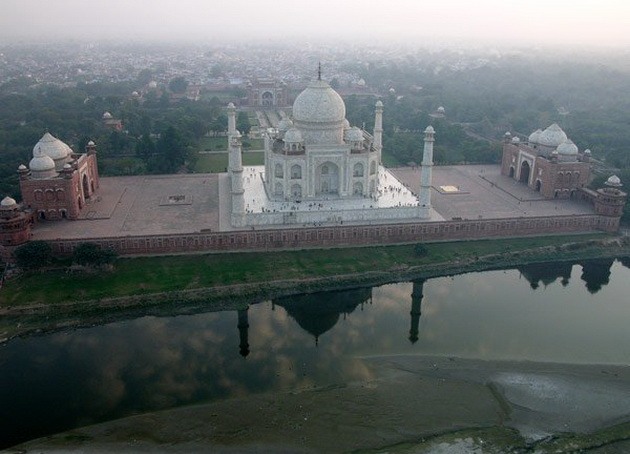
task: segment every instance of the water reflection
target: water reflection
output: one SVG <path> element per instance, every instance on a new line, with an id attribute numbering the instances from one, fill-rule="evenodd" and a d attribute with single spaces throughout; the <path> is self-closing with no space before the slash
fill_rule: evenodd
<path id="1" fill-rule="evenodd" d="M 11 341 L 0 349 L 0 447 L 54 432 L 132 414 L 259 392 L 302 389 L 334 383 L 370 378 L 372 373 L 363 361 L 354 359 L 366 355 L 411 354 L 443 355 L 493 359 L 630 364 L 630 333 L 627 329 L 630 307 L 627 303 L 630 278 L 629 260 L 618 262 L 603 260 L 524 266 L 514 270 L 501 270 L 352 290 L 275 299 L 237 311 L 168 317 L 147 317 L 90 328 Z"/>

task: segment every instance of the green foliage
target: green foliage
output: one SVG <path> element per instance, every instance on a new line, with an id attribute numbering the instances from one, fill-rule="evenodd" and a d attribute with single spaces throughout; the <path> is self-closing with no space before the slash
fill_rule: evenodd
<path id="1" fill-rule="evenodd" d="M 169 83 L 169 90 L 174 93 L 181 94 L 185 93 L 188 86 L 188 82 L 185 78 L 181 77 L 174 77 Z"/>
<path id="2" fill-rule="evenodd" d="M 42 268 L 50 264 L 53 258 L 51 245 L 44 241 L 31 241 L 17 248 L 14 252 L 14 256 L 19 267 L 25 270 L 30 270 Z"/>
<path id="3" fill-rule="evenodd" d="M 428 248 L 423 244 L 419 243 L 414 246 L 414 252 L 415 256 L 419 257 L 423 257 L 427 255 L 429 251 L 428 252 Z"/>
<path id="4" fill-rule="evenodd" d="M 239 110 L 238 115 L 236 121 L 236 126 L 239 131 L 244 135 L 249 133 L 251 128 L 249 117 L 247 113 Z"/>
<path id="5" fill-rule="evenodd" d="M 117 255 L 114 251 L 107 249 L 103 249 L 95 243 L 86 242 L 78 245 L 73 252 L 73 262 L 84 266 L 101 267 L 113 263 L 117 257 Z"/>

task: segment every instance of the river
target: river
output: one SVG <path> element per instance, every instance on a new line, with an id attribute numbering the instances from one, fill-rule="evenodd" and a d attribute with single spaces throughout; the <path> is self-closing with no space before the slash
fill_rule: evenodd
<path id="1" fill-rule="evenodd" d="M 77 427 L 135 414 L 256 393 L 312 388 L 364 378 L 368 374 L 363 363 L 355 359 L 375 355 L 415 354 L 489 360 L 506 360 L 585 364 L 630 365 L 629 298 L 630 260 L 599 259 L 575 263 L 551 263 L 393 284 L 370 288 L 296 296 L 250 305 L 247 310 L 167 317 L 147 317 L 76 330 L 15 339 L 0 347 L 0 447 Z"/>

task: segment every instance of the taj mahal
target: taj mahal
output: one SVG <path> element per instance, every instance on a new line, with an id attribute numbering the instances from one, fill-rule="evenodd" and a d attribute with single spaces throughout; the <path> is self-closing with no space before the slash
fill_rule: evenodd
<path id="1" fill-rule="evenodd" d="M 265 134 L 264 167 L 244 168 L 242 164 L 241 135 L 236 129 L 236 108 L 231 102 L 228 107 L 229 173 L 232 204 L 231 224 L 235 227 L 282 224 L 311 224 L 416 219 L 430 219 L 432 215 L 430 193 L 432 180 L 434 129 L 430 126 L 426 128 L 419 195 L 414 193 L 381 165 L 383 104 L 378 100 L 375 106 L 375 123 L 373 135 L 348 123 L 343 98 L 321 78 L 321 73 L 296 98 L 292 109 L 293 118 L 284 117 L 275 128 L 269 128 Z"/>

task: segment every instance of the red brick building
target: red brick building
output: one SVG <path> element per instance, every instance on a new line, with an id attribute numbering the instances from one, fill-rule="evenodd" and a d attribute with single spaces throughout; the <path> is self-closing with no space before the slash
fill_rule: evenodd
<path id="1" fill-rule="evenodd" d="M 21 165 L 18 169 L 23 208 L 32 212 L 38 220 L 71 219 L 77 219 L 87 200 L 94 195 L 99 186 L 99 177 L 96 156 L 96 148 L 93 142 L 88 143 L 85 153 L 75 153 L 64 143 L 47 132 L 34 147 L 33 156 L 28 167 Z"/>
<path id="2" fill-rule="evenodd" d="M 539 192 L 547 199 L 560 198 L 572 198 L 576 196 L 579 189 L 584 188 L 590 181 L 590 151 L 579 152 L 577 146 L 571 141 L 557 124 L 553 124 L 544 131 L 539 129 L 529 136 L 528 142 L 524 143 L 507 133 L 504 142 L 501 172 Z"/>

